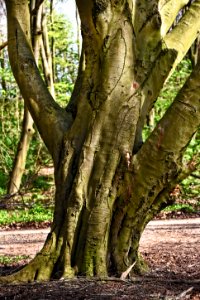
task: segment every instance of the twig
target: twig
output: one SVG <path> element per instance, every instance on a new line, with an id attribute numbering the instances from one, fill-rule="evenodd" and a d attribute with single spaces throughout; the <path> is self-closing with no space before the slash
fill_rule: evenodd
<path id="1" fill-rule="evenodd" d="M 131 281 L 136 283 L 139 282 L 144 282 L 155 281 L 159 283 L 163 283 L 186 284 L 191 285 L 200 284 L 200 279 L 193 279 L 189 280 L 181 279 L 170 279 L 164 278 L 166 279 L 161 279 L 155 276 L 150 276 L 146 277 L 133 277 L 132 276 Z"/>
<path id="2" fill-rule="evenodd" d="M 8 44 L 8 41 L 4 42 L 4 43 L 0 45 L 0 51 L 5 48 Z"/>
<path id="3" fill-rule="evenodd" d="M 79 276 L 77 278 L 78 280 L 95 282 L 97 281 L 104 282 L 112 282 L 110 281 L 119 282 L 123 282 L 123 283 L 125 282 L 129 284 L 130 282 L 132 285 L 132 282 L 128 280 L 122 280 L 121 278 L 113 277 L 101 277 L 87 278 Z M 64 280 L 66 280 L 65 278 Z"/>
<path id="4" fill-rule="evenodd" d="M 200 176 L 192 173 L 189 175 L 195 178 L 200 179 Z"/>
<path id="5" fill-rule="evenodd" d="M 176 297 L 176 300 L 185 299 L 185 296 L 191 292 L 191 291 L 195 288 L 191 287 L 190 288 L 184 291 Z"/>

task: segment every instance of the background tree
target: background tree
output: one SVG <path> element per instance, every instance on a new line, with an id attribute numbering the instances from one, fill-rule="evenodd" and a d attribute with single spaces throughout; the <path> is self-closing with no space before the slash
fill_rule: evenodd
<path id="1" fill-rule="evenodd" d="M 8 194 L 14 194 L 18 192 L 21 184 L 22 177 L 24 173 L 26 161 L 29 148 L 32 137 L 35 131 L 33 127 L 34 123 L 26 105 L 24 105 L 24 114 L 22 126 L 22 130 L 16 153 L 13 167 L 8 187 Z M 34 11 L 33 15 L 30 20 L 31 21 L 32 39 L 32 44 L 36 63 L 38 64 L 40 54 L 41 36 L 41 27 L 42 13 L 43 7 L 37 3 L 39 1 L 30 1 L 30 8 L 31 12 Z"/>
<path id="2" fill-rule="evenodd" d="M 66 110 L 60 107 L 51 96 L 38 71 L 31 48 L 28 1 L 10 0 L 6 2 L 8 21 L 9 54 L 13 72 L 37 127 L 54 161 L 56 186 L 54 220 L 49 234 L 43 248 L 31 263 L 16 274 L 0 279 L 4 281 L 18 281 L 47 280 L 53 276 L 70 277 L 80 273 L 89 276 L 106 276 L 110 274 L 120 275 L 130 266 L 134 264 L 136 269 L 141 271 L 143 264 L 138 252 L 138 247 L 140 236 L 148 221 L 161 209 L 174 185 L 191 172 L 195 164 L 189 162 L 185 166 L 183 159 L 184 150 L 199 126 L 200 120 L 199 84 L 200 68 L 199 61 L 185 84 L 163 117 L 142 146 L 140 135 L 147 115 L 171 71 L 183 58 L 197 36 L 200 25 L 199 15 L 200 11 L 200 0 L 194 1 L 175 27 L 169 31 L 173 22 L 180 10 L 188 1 L 148 1 L 144 0 L 130 1 L 76 0 L 81 21 L 83 44 L 78 76 L 72 96 Z"/>
<path id="3" fill-rule="evenodd" d="M 49 46 L 49 40 L 53 38 L 57 38 L 54 49 L 60 57 L 56 64 L 59 71 L 54 78 L 56 81 L 56 96 L 60 104 L 64 98 L 69 97 L 76 77 L 77 61 L 77 55 L 72 48 L 74 43 L 71 32 L 72 30 L 66 18 L 56 13 L 54 24 L 54 32 L 49 31 L 52 27 L 50 14 L 55 14 L 54 8 L 50 11 L 49 5 L 44 5 L 37 1 L 31 1 L 29 6 L 31 23 L 32 42 L 35 58 L 39 67 L 52 94 L 55 98 L 52 66 L 51 59 L 53 52 Z M 2 81 L 2 92 L 3 90 L 1 110 L 2 108 L 2 128 L 1 132 L 2 154 L 2 159 L 1 187 L 2 193 L 5 193 L 4 188 L 9 172 L 12 169 L 11 175 L 8 186 L 8 194 L 13 194 L 18 193 L 25 169 L 28 153 L 34 130 L 33 125 L 33 121 L 26 107 L 23 114 L 23 102 L 19 99 L 15 98 L 17 109 L 11 103 L 9 93 L 13 93 L 15 84 L 12 78 L 7 55 L 7 50 L 6 48 L 0 52 L 2 56 L 0 73 Z M 38 151 L 39 154 L 41 147 L 36 134 L 29 153 L 28 165 L 34 165 L 33 168 L 36 167 L 37 162 L 32 158 L 32 164 L 30 158 Z M 69 56 L 70 60 L 68 69 L 71 68 L 68 76 L 64 79 L 63 70 L 63 64 L 61 56 Z M 64 39 L 58 31 L 65 33 Z M 42 156 L 44 156 L 44 146 L 42 149 Z M 6 82 L 8 86 L 6 92 L 5 89 Z M 22 121 L 22 130 L 20 135 L 21 123 Z M 65 46 L 63 46 L 63 38 L 65 41 Z M 5 106 L 4 104 L 7 97 L 8 99 Z M 2 24 L 2 28 L 5 28 L 5 24 Z M 14 163 L 12 167 L 12 161 L 14 158 Z M 5 36 L 1 44 L 5 41 Z M 9 144 L 5 141 L 10 140 Z M 5 149 L 6 146 L 11 149 Z M 20 144 L 17 145 L 18 139 Z M 17 122 L 17 129 L 15 125 Z"/>
<path id="4" fill-rule="evenodd" d="M 19 95 L 15 80 L 14 80 L 10 66 L 8 57 L 7 48 L 6 25 L 6 12 L 4 2 L 0 1 L 0 112 L 1 110 L 0 117 L 0 131 L 1 135 L 0 144 L 0 155 L 1 159 L 0 172 L 0 190 L 1 194 L 6 191 L 4 190 L 3 185 L 6 180 L 6 176 L 9 172 L 12 164 L 12 156 L 14 152 L 17 142 L 20 125 L 20 112 L 21 102 L 19 98 Z"/>

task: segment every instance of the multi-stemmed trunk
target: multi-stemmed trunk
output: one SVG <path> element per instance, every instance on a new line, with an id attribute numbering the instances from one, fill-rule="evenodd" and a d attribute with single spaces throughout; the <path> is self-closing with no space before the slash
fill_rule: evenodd
<path id="1" fill-rule="evenodd" d="M 178 50 L 163 48 L 161 41 L 159 12 L 151 7 L 153 14 L 143 17 L 144 7 L 136 6 L 132 7 L 131 1 L 77 1 L 82 27 L 83 45 L 78 77 L 71 100 L 66 110 L 59 107 L 53 100 L 44 85 L 35 65 L 28 40 L 29 36 L 28 22 L 20 19 L 21 15 L 27 15 L 27 3 L 13 0 L 6 1 L 8 14 L 8 33 L 10 37 L 9 53 L 13 71 L 25 100 L 43 139 L 53 158 L 55 170 L 55 182 L 56 188 L 54 217 L 50 232 L 43 248 L 28 266 L 15 274 L 0 280 L 11 281 L 47 280 L 52 277 L 72 277 L 76 275 L 97 276 L 119 275 L 135 262 L 135 270 L 141 271 L 143 265 L 138 254 L 138 247 L 141 234 L 147 223 L 160 209 L 167 200 L 167 195 L 172 188 L 188 170 L 183 170 L 182 157 L 185 148 L 199 124 L 200 105 L 198 94 L 200 89 L 198 65 L 169 110 L 146 142 L 141 146 L 138 139 L 145 116 L 179 55 Z M 160 73 L 159 80 L 156 80 L 158 69 Z M 149 36 L 151 33 L 153 37 L 150 44 Z M 142 39 L 146 48 L 142 49 Z M 134 10 L 136 17 L 132 16 Z"/>

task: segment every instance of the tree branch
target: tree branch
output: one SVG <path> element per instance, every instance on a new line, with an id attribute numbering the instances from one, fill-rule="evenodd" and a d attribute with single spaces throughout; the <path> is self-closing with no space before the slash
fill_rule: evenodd
<path id="1" fill-rule="evenodd" d="M 35 6 L 34 9 L 31 10 L 31 15 L 36 15 L 38 10 L 39 10 L 39 9 L 41 5 L 44 1 L 45 0 L 36 0 Z"/>
<path id="2" fill-rule="evenodd" d="M 180 10 L 189 3 L 190 0 L 170 0 L 166 1 L 160 0 L 158 6 L 159 6 L 159 10 L 161 17 L 162 22 L 161 29 L 161 36 L 164 37 L 167 33 L 170 28 L 174 22 Z"/>
<path id="3" fill-rule="evenodd" d="M 198 34 L 198 31 L 200 27 L 200 21 L 199 17 L 200 11 L 200 0 L 193 3 L 175 28 L 164 37 L 166 32 L 172 24 L 179 10 L 189 2 L 188 0 L 176 1 L 175 0 L 165 1 L 159 1 L 159 10 L 162 21 L 160 26 L 157 30 L 151 23 L 151 27 L 147 22 L 137 36 L 137 43 L 139 39 L 139 46 L 141 43 L 141 49 L 145 48 L 145 50 L 139 52 L 140 58 L 142 62 L 145 62 L 145 67 L 147 70 L 146 78 L 142 78 L 142 106 L 137 128 L 134 146 L 133 153 L 137 153 L 141 145 L 142 140 L 141 139 L 142 130 L 148 113 L 152 107 L 165 81 L 169 75 L 175 68 L 185 55 L 191 46 Z M 148 43 L 148 39 L 145 38 L 145 47 L 144 44 L 143 31 L 146 31 L 145 27 L 149 30 L 151 29 L 149 36 L 150 43 Z M 152 55 L 147 53 L 154 52 L 157 48 L 157 55 L 154 54 L 154 64 L 151 63 Z M 141 71 L 139 65 L 139 74 L 145 74 L 144 67 Z M 161 77 L 157 75 L 161 73 Z M 168 19 L 165 19 L 166 15 Z"/>
<path id="4" fill-rule="evenodd" d="M 200 0 L 196 0 L 198 1 L 193 2 L 189 8 L 179 22 L 173 29 L 173 30 L 168 33 L 164 39 L 164 43 L 165 43 L 167 48 L 170 49 L 175 49 L 178 53 L 178 55 L 175 63 L 173 67 L 175 68 L 176 66 L 182 59 L 188 51 L 192 44 L 195 40 L 198 35 L 200 26 L 200 17 L 199 19 L 200 11 Z"/>
<path id="5" fill-rule="evenodd" d="M 8 44 L 8 41 L 5 42 L 0 45 L 0 51 L 5 48 Z"/>

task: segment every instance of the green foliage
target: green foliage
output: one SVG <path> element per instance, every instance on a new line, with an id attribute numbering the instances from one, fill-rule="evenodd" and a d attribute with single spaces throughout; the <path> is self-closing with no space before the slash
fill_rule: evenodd
<path id="1" fill-rule="evenodd" d="M 37 173 L 41 165 L 47 165 L 51 160 L 50 156 L 46 148 L 43 144 L 37 131 L 33 137 L 28 153 L 26 165 L 26 171 L 23 177 L 22 184 L 21 195 L 17 197 L 17 209 L 8 211 L 0 210 L 0 225 L 13 223 L 28 222 L 38 222 L 51 220 L 53 215 L 52 208 L 45 208 L 45 203 L 52 198 L 53 190 L 52 176 L 38 176 Z M 21 127 L 23 116 L 24 106 L 23 99 L 21 98 L 10 67 L 7 51 L 6 47 L 0 57 L 0 196 L 6 194 L 9 175 L 11 171 L 21 132 Z M 57 14 L 54 10 L 52 18 L 48 17 L 48 30 L 50 46 L 53 56 L 55 89 L 56 95 L 56 101 L 62 106 L 66 106 L 71 95 L 77 74 L 78 64 L 78 60 L 77 47 L 74 40 L 71 25 L 64 15 Z M 21 209 L 20 210 L 21 204 L 27 208 Z M 31 191 L 31 197 L 29 192 L 27 196 L 27 190 Z M 39 68 L 42 70 L 41 63 Z"/>
<path id="2" fill-rule="evenodd" d="M 198 167 L 197 170 L 194 172 L 193 172 L 192 176 L 187 177 L 186 179 L 182 181 L 182 188 L 186 197 L 189 198 L 193 197 L 198 196 L 200 195 L 200 170 Z M 194 156 L 196 159 L 197 163 L 200 163 L 200 129 L 194 136 L 190 142 L 184 154 L 184 159 L 186 163 L 192 160 Z"/>
<path id="3" fill-rule="evenodd" d="M 167 109 L 173 101 L 175 98 L 177 94 L 187 79 L 190 74 L 192 70 L 191 60 L 187 59 L 183 59 L 179 64 L 175 70 L 169 78 L 163 88 L 156 102 L 154 107 L 155 111 L 155 122 L 157 123 L 161 118 L 164 114 Z"/>
<path id="4" fill-rule="evenodd" d="M 190 60 L 188 59 L 183 59 L 179 64 L 171 75 L 165 83 L 165 84 L 158 97 L 150 114 L 153 112 L 153 123 L 152 121 L 150 125 L 148 121 L 143 132 L 143 139 L 146 140 L 158 122 L 163 116 L 168 108 L 172 103 L 181 88 L 184 84 L 190 74 L 192 70 L 192 65 Z"/>
<path id="5" fill-rule="evenodd" d="M 18 87 L 12 74 L 8 58 L 7 49 L 5 48 L 0 57 L 0 196 L 6 193 L 7 184 L 9 180 L 9 175 L 11 171 L 21 131 L 21 127 L 23 116 L 23 100 L 19 95 Z M 67 21 L 65 16 L 58 14 L 54 11 L 53 16 L 54 23 L 52 25 L 50 17 L 48 20 L 48 24 L 50 44 L 53 48 L 52 50 L 54 54 L 54 71 L 55 83 L 56 101 L 58 101 L 61 106 L 66 106 L 71 94 L 77 74 L 78 62 L 78 57 L 72 32 L 71 24 Z M 33 137 L 28 153 L 26 165 L 26 171 L 23 177 L 23 183 L 25 185 L 31 174 L 35 174 L 38 166 L 48 164 L 51 159 L 49 154 L 46 148 L 43 144 L 37 132 Z"/>
<path id="6" fill-rule="evenodd" d="M 0 54 L 0 194 L 4 194 L 6 191 L 6 187 L 8 180 L 9 173 L 11 170 L 14 157 L 20 134 L 21 119 L 23 112 L 23 103 L 19 96 L 18 89 L 13 76 L 9 62 L 8 57 L 7 49 L 3 49 Z"/>
<path id="7" fill-rule="evenodd" d="M 53 25 L 49 16 L 48 18 L 48 33 L 53 49 L 52 48 L 54 59 L 53 57 L 54 67 L 54 84 L 56 96 L 56 101 L 58 101 L 61 106 L 66 106 L 67 103 L 71 95 L 77 75 L 78 65 L 79 58 L 78 60 L 77 46 L 73 36 L 72 25 L 64 15 L 56 13 L 56 11 L 53 11 Z"/>
<path id="8" fill-rule="evenodd" d="M 189 177 L 182 181 L 182 186 L 185 196 L 185 197 L 190 198 L 195 196 L 199 196 L 200 192 L 200 177 L 196 178 L 192 176 L 189 176 Z M 197 173 L 196 174 L 198 173 L 198 176 L 200 176 L 199 170 L 193 174 Z"/>
<path id="9" fill-rule="evenodd" d="M 39 176 L 35 179 L 34 183 L 34 187 L 37 189 L 39 189 L 48 190 L 51 185 L 52 185 L 52 181 L 51 179 L 49 180 L 50 179 L 46 176 Z"/>
<path id="10" fill-rule="evenodd" d="M 30 259 L 30 257 L 26 255 L 9 256 L 7 255 L 0 255 L 0 265 L 4 265 L 5 266 L 14 264 L 20 262 L 20 261 Z"/>
<path id="11" fill-rule="evenodd" d="M 165 211 L 167 212 L 182 211 L 191 213 L 196 211 L 195 210 L 193 206 L 189 204 L 181 204 L 177 203 L 179 204 L 174 204 L 167 207 L 162 211 Z"/>
<path id="12" fill-rule="evenodd" d="M 0 75 L 3 83 L 4 78 L 6 80 L 4 84 L 2 83 L 0 90 L 0 194 L 5 193 L 6 187 L 5 185 L 8 181 L 8 176 L 11 170 L 18 142 L 20 135 L 20 130 L 23 113 L 23 104 L 22 100 L 18 95 L 18 90 L 13 76 L 9 65 L 7 59 L 8 59 L 7 55 L 4 55 L 4 61 L 3 68 L 0 64 Z"/>
<path id="13" fill-rule="evenodd" d="M 4 195 L 6 192 L 7 182 L 8 184 L 7 180 L 8 182 L 8 176 L 6 176 L 5 172 L 0 170 L 0 195 Z"/>
<path id="14" fill-rule="evenodd" d="M 145 141 L 158 122 L 162 117 L 168 108 L 172 103 L 179 91 L 189 76 L 192 70 L 192 65 L 190 60 L 186 58 L 186 59 L 182 60 L 167 81 L 162 89 L 153 109 L 154 117 L 153 124 L 147 124 L 143 133 L 143 138 Z M 193 197 L 199 194 L 200 186 L 200 179 L 190 176 L 181 183 L 184 198 L 189 197 L 187 198 Z M 184 155 L 184 159 L 185 163 L 191 161 L 194 156 L 197 156 L 200 151 L 200 132 L 198 131 L 192 139 L 189 144 L 186 150 Z M 198 177 L 200 176 L 200 172 L 196 171 L 194 174 Z"/>
<path id="15" fill-rule="evenodd" d="M 16 99 L 18 91 L 18 89 L 16 85 L 15 80 L 12 74 L 11 69 L 9 62 L 7 50 L 5 49 L 3 49 L 0 54 L 1 54 L 0 59 L 0 75 L 2 88 L 0 90 L 0 100 L 2 101 L 11 100 L 11 101 Z"/>
<path id="16" fill-rule="evenodd" d="M 0 180 L 2 184 L 2 176 L 6 175 L 8 176 L 11 170 L 18 142 L 20 135 L 21 118 L 23 109 L 23 104 L 21 100 L 17 99 L 12 99 L 12 101 L 9 99 L 5 100 L 0 98 L 1 121 L 0 124 Z M 3 187 L 1 184 L 1 188 Z"/>
<path id="17" fill-rule="evenodd" d="M 53 216 L 53 212 L 51 208 L 46 208 L 41 204 L 37 203 L 39 204 L 34 204 L 32 208 L 21 209 L 11 210 L 10 211 L 6 210 L 0 210 L 0 225 L 3 225 L 17 223 L 36 222 L 51 221 Z"/>

